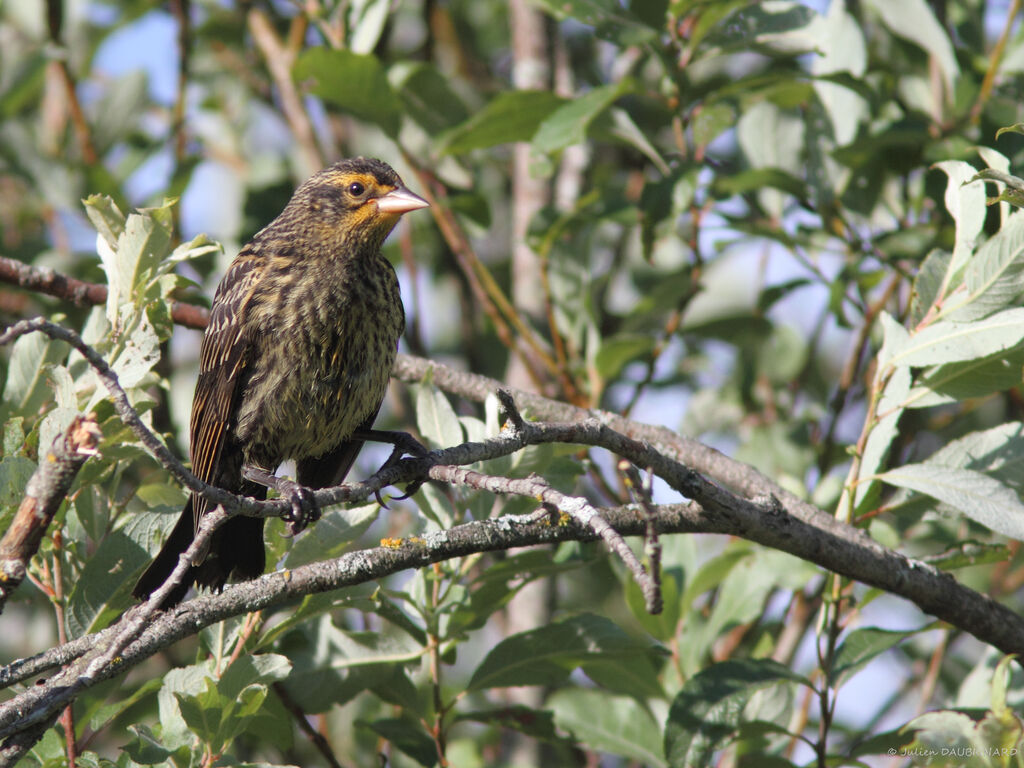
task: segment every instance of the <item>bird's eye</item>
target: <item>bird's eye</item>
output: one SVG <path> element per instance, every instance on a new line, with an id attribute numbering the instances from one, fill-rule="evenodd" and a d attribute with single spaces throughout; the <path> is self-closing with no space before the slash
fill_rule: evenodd
<path id="1" fill-rule="evenodd" d="M 365 190 L 365 188 L 363 184 L 359 182 L 352 182 L 348 187 L 348 193 L 354 197 L 357 197 L 363 194 Z"/>

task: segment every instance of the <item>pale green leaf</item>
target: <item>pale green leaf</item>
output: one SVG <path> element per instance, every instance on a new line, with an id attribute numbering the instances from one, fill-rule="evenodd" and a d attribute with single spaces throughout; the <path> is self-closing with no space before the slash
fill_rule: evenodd
<path id="1" fill-rule="evenodd" d="M 713 753 L 727 745 L 737 734 L 744 706 L 757 691 L 773 685 L 791 683 L 809 684 L 807 680 L 783 665 L 768 659 L 736 659 L 715 664 L 702 670 L 687 681 L 672 703 L 664 734 L 664 752 L 671 767 L 710 766 Z"/>
<path id="2" fill-rule="evenodd" d="M 620 82 L 599 87 L 580 97 L 561 105 L 542 121 L 532 141 L 532 150 L 539 154 L 549 154 L 558 152 L 569 146 L 583 142 L 586 138 L 587 130 L 594 119 L 631 87 L 629 81 L 624 80 Z"/>
<path id="3" fill-rule="evenodd" d="M 900 0 L 896 3 L 889 0 L 868 0 L 868 4 L 882 19 L 887 28 L 894 34 L 918 45 L 936 60 L 946 86 L 946 94 L 951 99 L 960 71 L 950 38 L 925 0 Z"/>
<path id="4" fill-rule="evenodd" d="M 360 54 L 349 50 L 314 47 L 306 50 L 299 58 L 294 68 L 294 76 L 299 80 L 313 80 L 312 92 L 338 107 L 362 119 L 377 124 L 390 138 L 398 135 L 401 119 L 401 103 L 391 86 L 381 62 L 371 53 Z"/>
<path id="5" fill-rule="evenodd" d="M 907 464 L 878 475 L 886 483 L 928 495 L 956 509 L 969 518 L 993 531 L 1018 540 L 1024 540 L 1024 505 L 1016 492 L 995 478 L 975 470 L 943 466 L 933 463 Z"/>
<path id="6" fill-rule="evenodd" d="M 974 167 L 962 161 L 950 160 L 937 163 L 934 167 L 945 172 L 948 178 L 944 199 L 946 206 L 956 225 L 956 238 L 950 270 L 957 274 L 967 263 L 972 253 L 978 237 L 982 231 L 986 214 L 984 185 L 969 183 L 977 171 Z"/>
<path id="7" fill-rule="evenodd" d="M 646 766 L 667 766 L 660 748 L 661 729 L 648 712 L 637 706 L 635 699 L 611 695 L 602 690 L 569 688 L 557 691 L 545 701 L 545 708 L 553 710 L 557 727 L 570 734 L 578 743 L 593 750 L 618 755 Z"/>
<path id="8" fill-rule="evenodd" d="M 416 405 L 417 427 L 422 436 L 435 446 L 445 448 L 461 444 L 464 439 L 461 423 L 446 396 L 428 383 L 416 386 Z"/>
<path id="9" fill-rule="evenodd" d="M 942 317 L 959 321 L 976 319 L 1013 304 L 1017 303 L 1024 289 L 1024 210 L 1012 214 L 998 232 L 978 249 L 964 269 L 964 289 L 950 296 L 947 305 L 943 307 Z"/>
<path id="10" fill-rule="evenodd" d="M 1006 310 L 981 320 L 970 322 L 939 321 L 931 324 L 912 336 L 907 344 L 888 361 L 893 366 L 923 367 L 976 359 L 1008 350 L 1018 345 L 1024 337 L 1024 307 Z"/>
<path id="11" fill-rule="evenodd" d="M 541 123 L 565 101 L 550 91 L 505 91 L 498 95 L 481 110 L 446 135 L 442 143 L 445 153 L 460 154 L 476 149 L 482 149 L 502 144 L 520 141 L 528 141 L 533 137 Z"/>

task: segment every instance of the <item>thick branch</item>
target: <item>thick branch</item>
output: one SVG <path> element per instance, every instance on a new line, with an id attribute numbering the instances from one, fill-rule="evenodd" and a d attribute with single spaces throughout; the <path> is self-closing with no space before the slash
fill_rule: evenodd
<path id="1" fill-rule="evenodd" d="M 48 718 L 87 689 L 128 670 L 160 650 L 218 621 L 254 610 L 268 610 L 292 604 L 310 594 L 326 592 L 381 579 L 398 572 L 477 553 L 572 540 L 593 541 L 599 536 L 590 528 L 569 520 L 553 526 L 548 516 L 526 515 L 477 521 L 403 541 L 399 546 L 383 546 L 349 553 L 338 558 L 275 573 L 226 588 L 222 593 L 190 600 L 171 610 L 157 615 L 111 664 L 96 665 L 94 661 L 106 655 L 124 628 L 121 623 L 94 635 L 86 645 L 76 640 L 76 648 L 85 654 L 39 686 L 33 686 L 0 706 L 0 738 L 6 738 Z M 658 526 L 662 532 L 694 532 L 701 516 L 696 504 L 660 508 Z M 642 535 L 645 525 L 632 508 L 598 510 L 618 532 L 628 535 Z M 127 611 L 122 622 L 131 622 L 142 606 Z M 16 682 L 24 678 L 0 672 L 0 676 Z M 34 665 L 34 675 L 44 671 L 45 667 Z M 14 662 L 24 670 L 30 666 L 23 662 Z"/>
<path id="2" fill-rule="evenodd" d="M 907 598 L 925 610 L 1007 653 L 1024 654 L 1024 619 L 989 598 L 957 583 L 950 575 L 883 547 L 866 535 L 779 488 L 755 470 L 663 428 L 632 422 L 610 413 L 580 409 L 526 393 L 514 393 L 519 406 L 542 418 L 568 420 L 572 423 L 531 423 L 512 415 L 513 428 L 483 442 L 463 444 L 402 461 L 363 482 L 315 492 L 321 506 L 365 498 L 387 485 L 426 478 L 456 480 L 444 465 L 459 465 L 505 456 L 528 445 L 555 442 L 602 447 L 659 476 L 694 504 L 649 509 L 649 524 L 632 507 L 598 511 L 620 534 L 639 535 L 651 524 L 661 533 L 702 532 L 739 536 L 794 555 L 842 575 Z M 531 516 L 479 521 L 429 535 L 396 548 L 384 547 L 351 553 L 339 559 L 271 575 L 186 604 L 151 621 L 133 623 L 141 632 L 134 640 L 124 627 L 146 609 L 137 607 L 127 614 L 126 623 L 99 634 L 93 642 L 75 647 L 86 654 L 42 686 L 31 688 L 0 707 L 0 739 L 44 723 L 85 689 L 128 669 L 156 651 L 212 623 L 247 611 L 282 606 L 304 596 L 378 579 L 391 573 L 473 553 L 568 540 L 592 540 L 598 533 L 576 521 L 556 526 Z M 288 508 L 287 501 L 257 502 L 202 484 L 176 461 L 131 408 L 112 371 L 102 358 L 71 332 L 40 319 L 18 323 L 0 336 L 0 344 L 31 330 L 42 330 L 75 345 L 100 373 L 120 416 L 183 485 L 230 509 L 262 515 L 280 514 Z M 499 382 L 402 355 L 394 373 L 405 380 L 420 380 L 431 370 L 434 383 L 443 389 L 479 401 L 498 387 Z M 17 670 L 0 670 L 0 680 L 18 681 L 29 668 L 37 672 L 69 654 L 56 653 L 30 662 L 16 662 Z M 693 470 L 701 470 L 751 498 L 737 496 Z"/>
<path id="3" fill-rule="evenodd" d="M 581 422 L 565 424 L 533 424 L 516 419 L 515 428 L 481 443 L 468 443 L 428 454 L 422 458 L 406 459 L 362 482 L 314 492 L 320 507 L 362 499 L 391 484 L 414 481 L 443 474 L 437 468 L 445 464 L 463 465 L 507 455 L 531 444 L 555 442 L 603 447 L 638 466 L 647 467 L 686 497 L 700 503 L 714 516 L 704 531 L 736 535 L 794 555 L 842 575 L 907 598 L 923 609 L 1007 653 L 1024 654 L 1024 620 L 995 601 L 956 582 L 951 576 L 921 562 L 910 560 L 872 540 L 869 536 L 785 492 L 756 494 L 763 502 L 739 497 L 705 479 L 702 475 L 673 458 L 673 448 L 695 443 L 663 429 L 632 423 L 605 412 Z M 206 485 L 185 470 L 147 428 L 131 408 L 112 371 L 98 354 L 72 333 L 42 319 L 17 323 L 0 337 L 1 344 L 15 331 L 44 330 L 75 345 L 101 373 L 118 413 L 162 463 L 170 468 L 182 483 L 230 511 L 240 510 L 261 516 L 280 516 L 290 509 L 287 500 L 259 502 Z M 773 491 L 776 487 L 752 469 L 697 443 L 697 453 L 726 469 L 720 472 L 756 489 L 760 481 Z M 490 380 L 434 365 L 435 382 L 442 377 L 465 393 Z M 528 394 L 523 399 L 531 410 L 566 411 L 577 416 L 588 412 Z M 654 445 L 639 441 L 610 427 L 608 422 L 619 423 L 643 434 L 665 433 L 675 439 Z"/>
<path id="4" fill-rule="evenodd" d="M 104 305 L 107 299 L 107 285 L 82 281 L 47 268 L 35 267 L 10 258 L 0 256 L 0 282 L 6 283 L 59 298 L 80 306 Z M 174 322 L 183 326 L 200 330 L 206 327 L 210 311 L 202 307 L 175 301 L 172 305 L 172 318 Z"/>
<path id="5" fill-rule="evenodd" d="M 0 541 L 0 614 L 7 600 L 25 578 L 29 561 L 35 555 L 51 521 L 65 499 L 77 473 L 88 457 L 95 454 L 100 432 L 94 420 L 79 415 L 72 422 L 67 431 L 56 438 L 49 450 L 42 452 L 36 469 L 26 487 L 25 495 L 13 520 Z"/>

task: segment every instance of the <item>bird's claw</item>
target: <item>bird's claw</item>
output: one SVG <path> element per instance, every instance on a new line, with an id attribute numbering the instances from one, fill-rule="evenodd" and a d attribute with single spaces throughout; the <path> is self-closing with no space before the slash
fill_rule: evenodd
<path id="1" fill-rule="evenodd" d="M 423 458 L 429 455 L 429 450 L 417 440 L 407 433 L 395 433 L 395 440 L 391 454 L 377 472 L 386 470 L 398 464 L 404 456 L 408 455 L 417 458 Z M 426 479 L 419 479 L 407 484 L 405 493 L 400 496 L 391 497 L 391 501 L 399 501 L 407 499 L 414 495 L 424 483 Z M 388 507 L 380 495 L 382 491 L 378 490 L 373 493 L 379 505 L 388 510 Z"/>
<path id="2" fill-rule="evenodd" d="M 312 490 L 293 481 L 279 477 L 277 491 L 287 498 L 292 508 L 281 517 L 287 525 L 290 535 L 294 536 L 300 533 L 310 524 L 319 520 L 321 513 Z"/>

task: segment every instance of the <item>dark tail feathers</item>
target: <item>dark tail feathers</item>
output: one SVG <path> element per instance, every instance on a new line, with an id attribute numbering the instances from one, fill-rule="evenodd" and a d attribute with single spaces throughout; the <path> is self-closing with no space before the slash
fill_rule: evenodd
<path id="1" fill-rule="evenodd" d="M 208 553 L 201 564 L 190 566 L 181 584 L 177 585 L 161 603 L 160 609 L 165 610 L 179 604 L 193 583 L 218 591 L 222 589 L 230 576 L 240 579 L 252 579 L 262 575 L 265 567 L 265 551 L 263 539 L 263 519 L 240 516 L 229 520 L 214 533 Z M 190 498 L 163 547 L 139 579 L 133 590 L 133 596 L 139 599 L 146 599 L 164 583 L 178 564 L 179 558 L 192 542 L 194 533 L 192 502 Z"/>

